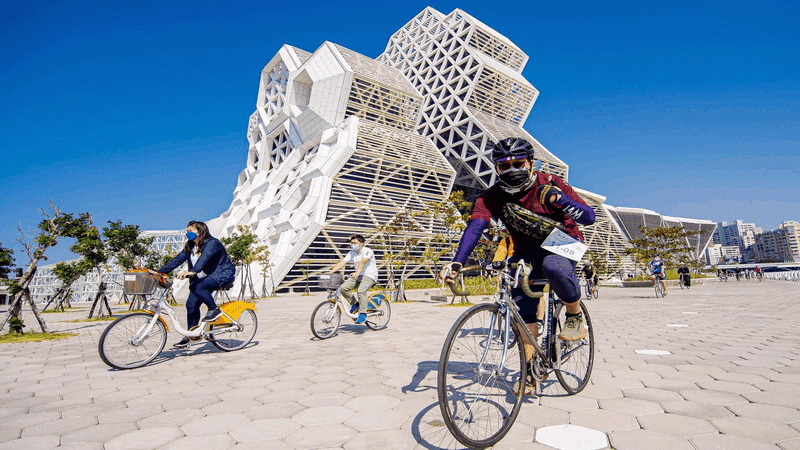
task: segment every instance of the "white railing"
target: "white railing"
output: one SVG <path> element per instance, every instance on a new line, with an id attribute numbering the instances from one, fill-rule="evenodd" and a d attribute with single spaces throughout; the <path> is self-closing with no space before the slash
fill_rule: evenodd
<path id="1" fill-rule="evenodd" d="M 764 278 L 767 279 L 786 281 L 791 281 L 800 282 L 800 270 L 795 270 L 791 271 L 777 272 L 772 272 L 764 273 Z"/>

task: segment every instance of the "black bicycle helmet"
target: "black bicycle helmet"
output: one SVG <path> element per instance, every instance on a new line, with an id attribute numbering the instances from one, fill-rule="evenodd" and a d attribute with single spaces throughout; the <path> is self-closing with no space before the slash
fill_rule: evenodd
<path id="1" fill-rule="evenodd" d="M 534 149 L 530 142 L 522 138 L 514 137 L 510 137 L 501 140 L 496 143 L 489 141 L 486 149 L 490 149 L 492 153 L 491 157 L 493 162 L 496 162 L 508 159 L 517 159 L 522 157 L 530 159 L 533 159 L 534 155 Z"/>

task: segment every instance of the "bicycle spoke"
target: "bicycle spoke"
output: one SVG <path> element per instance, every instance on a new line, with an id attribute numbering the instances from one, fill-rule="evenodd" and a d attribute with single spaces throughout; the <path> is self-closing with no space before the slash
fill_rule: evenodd
<path id="1" fill-rule="evenodd" d="M 492 318 L 497 316 L 497 305 L 480 305 L 465 312 L 449 333 L 440 361 L 438 390 L 443 417 L 451 432 L 462 444 L 472 447 L 482 447 L 492 445 L 501 439 L 509 429 L 521 407 L 522 395 L 518 396 L 513 393 L 514 384 L 522 375 L 523 361 L 521 339 L 516 340 L 520 342 L 504 351 L 506 345 L 496 322 L 492 326 Z"/>

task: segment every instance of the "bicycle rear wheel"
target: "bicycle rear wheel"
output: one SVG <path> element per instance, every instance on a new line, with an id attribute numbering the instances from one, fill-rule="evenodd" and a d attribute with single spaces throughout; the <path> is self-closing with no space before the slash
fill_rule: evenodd
<path id="1" fill-rule="evenodd" d="M 391 308 L 387 296 L 380 294 L 375 294 L 369 299 L 367 317 L 365 324 L 368 327 L 373 330 L 378 330 L 386 328 L 391 317 Z"/>
<path id="2" fill-rule="evenodd" d="M 332 301 L 324 301 L 316 307 L 312 314 L 310 325 L 313 335 L 319 339 L 326 339 L 332 337 L 336 332 L 339 326 L 341 319 L 341 312 L 337 306 L 337 303 Z"/>
<path id="3" fill-rule="evenodd" d="M 555 371 L 560 384 L 569 394 L 576 394 L 587 386 L 592 372 L 594 357 L 594 340 L 591 320 L 585 305 L 581 302 L 581 310 L 584 324 L 588 331 L 584 338 L 576 341 L 566 341 L 556 337 L 556 341 L 554 358 L 560 359 L 560 365 Z M 555 335 L 558 336 L 566 320 L 566 306 L 560 301 L 553 312 L 556 326 Z"/>
<path id="4" fill-rule="evenodd" d="M 217 348 L 224 351 L 232 351 L 240 349 L 244 347 L 250 343 L 254 337 L 258 326 L 257 317 L 255 313 L 252 309 L 245 309 L 235 323 L 220 325 L 211 325 L 209 330 L 218 332 L 211 335 L 209 341 Z"/>
<path id="5" fill-rule="evenodd" d="M 129 369 L 141 367 L 149 363 L 158 356 L 165 346 L 167 338 L 166 330 L 161 321 L 156 320 L 151 331 L 146 336 L 142 334 L 154 317 L 152 314 L 142 313 L 134 313 L 120 317 L 110 324 L 103 332 L 98 343 L 98 351 L 101 358 L 107 365 L 117 369 Z"/>
<path id="6" fill-rule="evenodd" d="M 509 431 L 519 412 L 524 393 L 515 394 L 514 387 L 518 381 L 527 379 L 522 340 L 516 327 L 511 327 L 514 338 L 513 345 L 503 340 L 502 325 L 497 304 L 482 304 L 471 308 L 462 314 L 450 330 L 443 347 L 438 366 L 437 389 L 440 409 L 445 423 L 452 435 L 462 444 L 471 448 L 485 448 L 496 444 Z M 508 347 L 504 360 L 503 353 L 504 346 Z"/>

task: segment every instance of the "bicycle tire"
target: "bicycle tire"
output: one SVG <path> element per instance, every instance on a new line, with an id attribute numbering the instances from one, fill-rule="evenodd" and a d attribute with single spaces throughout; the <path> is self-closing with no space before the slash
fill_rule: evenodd
<path id="1" fill-rule="evenodd" d="M 327 339 L 335 335 L 338 329 L 341 319 L 341 312 L 338 307 L 337 303 L 326 300 L 318 305 L 314 310 L 312 314 L 310 324 L 312 333 L 319 339 Z"/>
<path id="2" fill-rule="evenodd" d="M 656 277 L 654 289 L 655 289 L 655 294 L 657 299 L 658 298 L 663 297 L 663 294 L 662 289 L 660 284 L 660 280 L 658 280 L 658 277 Z"/>
<path id="3" fill-rule="evenodd" d="M 443 346 L 438 365 L 437 392 L 441 414 L 448 429 L 458 442 L 470 448 L 480 449 L 492 446 L 501 440 L 511 428 L 521 408 L 524 392 L 514 394 L 514 385 L 521 380 L 526 380 L 527 368 L 519 327 L 512 327 L 516 344 L 508 349 L 502 373 L 498 373 L 504 343 L 499 340 L 501 322 L 498 304 L 481 304 L 468 309 L 458 318 L 450 330 Z M 479 366 L 485 350 L 486 356 L 483 366 Z M 496 320 L 492 328 L 492 316 Z"/>
<path id="4" fill-rule="evenodd" d="M 595 299 L 598 299 L 599 297 L 599 285 L 597 284 L 594 285 L 593 295 Z"/>
<path id="5" fill-rule="evenodd" d="M 167 338 L 167 332 L 161 321 L 156 320 L 151 332 L 147 334 L 141 342 L 133 345 L 132 341 L 154 318 L 153 314 L 141 313 L 132 313 L 120 317 L 111 323 L 102 333 L 98 343 L 98 352 L 103 362 L 113 368 L 123 370 L 141 367 L 153 361 L 164 349 Z"/>
<path id="6" fill-rule="evenodd" d="M 589 300 L 591 300 L 592 296 L 591 288 L 588 282 L 585 285 L 585 290 L 586 298 Z"/>
<path id="7" fill-rule="evenodd" d="M 368 300 L 369 307 L 365 324 L 369 328 L 376 331 L 386 328 L 391 317 L 391 307 L 387 296 L 383 296 L 377 308 L 372 309 L 373 302 Z"/>
<path id="8" fill-rule="evenodd" d="M 256 333 L 258 326 L 258 321 L 255 311 L 251 309 L 244 309 L 235 323 L 220 325 L 212 325 L 208 328 L 212 331 L 217 330 L 223 330 L 227 328 L 234 328 L 236 331 L 225 332 L 209 336 L 209 342 L 221 351 L 234 351 L 245 347 L 252 341 Z"/>
<path id="9" fill-rule="evenodd" d="M 577 394 L 587 386 L 590 378 L 593 367 L 595 346 L 591 319 L 585 304 L 581 303 L 581 311 L 587 332 L 586 337 L 577 341 L 565 341 L 556 337 L 555 352 L 552 352 L 553 357 L 560 359 L 560 363 L 555 371 L 560 385 L 571 395 Z M 554 316 L 556 326 L 555 337 L 560 332 L 564 324 L 566 308 L 563 303 L 559 302 L 555 309 Z"/>

